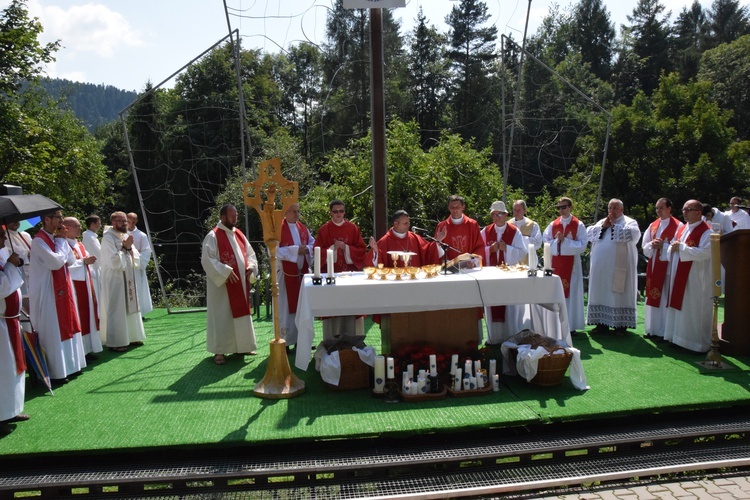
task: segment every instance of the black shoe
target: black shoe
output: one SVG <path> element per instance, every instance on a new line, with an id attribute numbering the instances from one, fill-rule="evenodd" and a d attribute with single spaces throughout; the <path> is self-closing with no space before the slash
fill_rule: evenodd
<path id="1" fill-rule="evenodd" d="M 574 330 L 575 331 L 570 331 L 570 335 L 573 336 L 577 336 L 578 334 L 578 332 Z"/>
<path id="2" fill-rule="evenodd" d="M 0 436 L 5 436 L 10 434 L 14 431 L 15 427 L 2 423 L 0 423 Z"/>
<path id="3" fill-rule="evenodd" d="M 619 337 L 625 336 L 627 333 L 627 328 L 625 327 L 618 327 L 614 329 L 614 331 L 615 335 Z"/>
<path id="4" fill-rule="evenodd" d="M 93 353 L 87 353 L 85 357 L 87 361 L 93 361 L 98 360 L 99 356 L 97 354 Z"/>
<path id="5" fill-rule="evenodd" d="M 609 333 L 609 327 L 605 325 L 601 324 L 597 324 L 593 330 L 592 329 L 591 333 L 596 334 L 604 334 Z"/>
<path id="6" fill-rule="evenodd" d="M 61 379 L 51 379 L 51 385 L 54 387 L 59 387 L 69 382 L 69 378 L 63 378 Z"/>

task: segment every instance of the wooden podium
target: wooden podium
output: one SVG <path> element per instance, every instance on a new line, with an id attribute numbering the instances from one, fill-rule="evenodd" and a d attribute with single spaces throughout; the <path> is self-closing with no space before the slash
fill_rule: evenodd
<path id="1" fill-rule="evenodd" d="M 419 311 L 404 313 L 382 314 L 381 319 L 381 352 L 386 353 L 393 353 L 409 345 L 427 344 L 434 348 L 437 352 L 462 353 L 477 345 L 478 341 L 478 307 L 460 309 L 446 309 L 434 311 Z"/>
<path id="2" fill-rule="evenodd" d="M 745 356 L 750 355 L 750 230 L 737 230 L 722 236 L 720 242 L 721 261 L 725 269 L 725 284 L 724 321 L 721 326 L 721 353 L 733 356 Z"/>

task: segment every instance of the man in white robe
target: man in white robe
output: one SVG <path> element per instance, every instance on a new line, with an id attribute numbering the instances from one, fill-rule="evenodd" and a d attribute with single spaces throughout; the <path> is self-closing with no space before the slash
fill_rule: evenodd
<path id="1" fill-rule="evenodd" d="M 675 235 L 680 222 L 672 214 L 672 202 L 666 198 L 660 198 L 655 205 L 657 219 L 651 223 L 643 235 L 642 245 L 643 253 L 648 259 L 646 276 L 645 337 L 663 340 L 665 331 L 670 278 L 668 260 L 668 248 Z"/>
<path id="2" fill-rule="evenodd" d="M 74 264 L 75 259 L 66 240 L 66 228 L 62 224 L 62 214 L 59 210 L 43 216 L 42 221 L 43 227 L 37 233 L 32 241 L 30 256 L 31 261 L 29 290 L 30 314 L 32 323 L 39 334 L 40 343 L 45 352 L 51 380 L 57 383 L 65 383 L 69 375 L 77 374 L 86 366 L 85 353 L 73 293 L 73 289 L 67 266 Z"/>
<path id="3" fill-rule="evenodd" d="M 81 241 L 87 253 L 97 258 L 97 260 L 90 268 L 94 282 L 96 296 L 101 298 L 100 279 L 100 272 L 101 246 L 98 233 L 101 228 L 101 220 L 99 216 L 93 214 L 86 217 L 85 222 L 87 229 L 82 233 Z"/>
<path id="4" fill-rule="evenodd" d="M 5 261 L 0 262 L 0 318 L 0 375 L 0 436 L 6 435 L 15 430 L 9 424 L 30 419 L 28 415 L 23 413 L 25 392 L 25 376 L 26 365 L 21 335 L 22 333 L 19 318 L 21 295 L 22 274 L 18 268 L 21 264 L 19 255 L 11 252 Z M 4 243 L 6 231 L 0 227 L 0 246 Z"/>
<path id="5" fill-rule="evenodd" d="M 136 226 L 138 219 L 138 215 L 132 212 L 127 214 L 128 224 L 128 234 L 133 235 L 133 244 L 140 254 L 141 263 L 141 267 L 136 271 L 138 296 L 141 315 L 144 316 L 153 310 L 151 295 L 146 271 L 149 262 L 151 258 L 152 252 L 148 236 Z"/>
<path id="6" fill-rule="evenodd" d="M 627 328 L 635 328 L 637 319 L 637 244 L 641 236 L 641 232 L 636 221 L 624 215 L 624 206 L 620 199 L 612 199 L 608 204 L 608 215 L 588 229 L 589 240 L 592 244 L 590 266 L 587 323 L 596 326 L 593 333 L 607 333 L 610 327 L 615 328 L 615 334 L 619 336 L 626 334 Z"/>
<path id="7" fill-rule="evenodd" d="M 489 266 L 504 264 L 511 266 L 521 262 L 528 252 L 528 247 L 524 245 L 522 234 L 514 225 L 507 223 L 508 213 L 503 201 L 494 201 L 489 209 L 493 223 L 482 229 L 480 233 L 484 246 L 484 262 Z M 519 319 L 523 321 L 523 314 L 519 314 L 519 309 L 523 310 L 523 306 L 510 305 L 502 306 L 484 307 L 485 320 L 487 332 L 487 343 L 492 344 L 500 344 L 526 327 Z"/>
<path id="8" fill-rule="evenodd" d="M 543 236 L 539 226 L 536 222 L 526 216 L 527 210 L 527 206 L 525 201 L 519 199 L 514 202 L 513 207 L 513 218 L 508 222 L 521 231 L 524 246 L 528 249 L 529 245 L 533 245 L 535 252 L 541 248 L 543 241 Z M 520 262 L 523 264 L 528 264 L 529 260 L 529 254 Z"/>
<path id="9" fill-rule="evenodd" d="M 81 333 L 87 360 L 97 359 L 97 354 L 103 350 L 99 331 L 100 322 L 98 300 L 95 291 L 91 268 L 96 261 L 96 257 L 87 253 L 82 243 L 77 240 L 81 231 L 81 225 L 77 218 L 67 217 L 62 221 L 67 230 L 67 241 L 75 258 L 75 263 L 68 268 L 73 282 L 75 300 L 81 328 Z"/>
<path id="10" fill-rule="evenodd" d="M 692 351 L 703 353 L 710 351 L 712 332 L 712 276 L 710 236 L 711 231 L 707 223 L 701 219 L 702 205 L 698 200 L 689 200 L 684 205 L 682 211 L 686 224 L 681 225 L 674 240 L 669 247 L 671 281 L 669 306 L 666 320 L 665 339 Z"/>
<path id="11" fill-rule="evenodd" d="M 277 281 L 279 289 L 279 319 L 280 335 L 286 342 L 288 348 L 297 343 L 298 331 L 295 323 L 297 300 L 303 276 L 310 271 L 315 240 L 308 228 L 299 221 L 300 215 L 300 209 L 299 204 L 293 204 L 287 209 L 282 226 L 282 231 L 280 243 L 277 252 Z"/>
<path id="12" fill-rule="evenodd" d="M 127 221 L 125 212 L 113 212 L 110 218 L 112 226 L 105 228 L 101 243 L 101 297 L 100 330 L 103 342 L 114 352 L 124 352 L 132 345 L 137 346 L 142 344 L 146 337 L 138 302 L 136 270 L 141 266 L 140 254 L 133 244 L 133 237 L 127 234 Z"/>
<path id="13" fill-rule="evenodd" d="M 746 229 L 750 229 L 750 216 L 744 208 L 739 208 L 744 206 L 741 198 L 737 197 L 732 197 L 730 201 L 730 210 L 724 213 L 731 219 L 734 230 Z"/>
<path id="14" fill-rule="evenodd" d="M 239 353 L 254 355 L 257 348 L 252 319 L 252 312 L 249 295 L 250 288 L 258 272 L 258 265 L 255 252 L 245 236 L 237 227 L 237 209 L 231 205 L 224 205 L 220 211 L 220 221 L 214 229 L 207 234 L 203 241 L 201 263 L 207 277 L 207 350 L 214 354 L 213 361 L 218 365 L 225 364 L 225 354 Z"/>
<path id="15" fill-rule="evenodd" d="M 553 273 L 560 276 L 565 294 L 567 307 L 568 318 L 571 335 L 575 335 L 576 331 L 584 328 L 583 274 L 580 255 L 587 249 L 588 239 L 585 225 L 572 215 L 572 200 L 567 197 L 562 197 L 557 201 L 557 206 L 560 216 L 547 226 L 543 234 L 543 241 L 550 244 Z"/>

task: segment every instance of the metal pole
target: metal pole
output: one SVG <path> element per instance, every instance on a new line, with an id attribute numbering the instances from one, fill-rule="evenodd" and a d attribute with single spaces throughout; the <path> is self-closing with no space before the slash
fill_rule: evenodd
<path id="1" fill-rule="evenodd" d="M 373 230 L 375 238 L 378 239 L 386 234 L 388 228 L 386 144 L 385 129 L 384 76 L 382 27 L 382 9 L 372 7 L 370 11 L 370 53 L 371 119 L 372 161 L 373 204 Z"/>

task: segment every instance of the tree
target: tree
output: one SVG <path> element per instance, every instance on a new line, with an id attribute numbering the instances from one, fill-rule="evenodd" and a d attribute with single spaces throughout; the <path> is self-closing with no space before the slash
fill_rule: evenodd
<path id="1" fill-rule="evenodd" d="M 440 135 L 440 130 L 445 123 L 446 107 L 445 91 L 450 77 L 448 63 L 444 56 L 445 37 L 440 34 L 434 26 L 428 26 L 421 7 L 417 19 L 417 24 L 412 35 L 411 50 L 411 63 L 409 67 L 409 74 L 413 114 L 419 125 L 423 148 L 431 147 Z"/>
<path id="2" fill-rule="evenodd" d="M 589 64 L 592 72 L 603 81 L 608 81 L 612 71 L 613 43 L 615 36 L 615 28 L 610 19 L 609 13 L 601 0 L 580 0 L 574 9 L 572 19 L 574 42 L 581 54 L 584 62 Z"/>
<path id="3" fill-rule="evenodd" d="M 713 48 L 723 43 L 730 43 L 742 36 L 750 33 L 750 20 L 747 6 L 740 7 L 739 0 L 714 0 L 709 14 L 710 22 L 710 33 L 708 39 L 708 48 Z"/>
<path id="4" fill-rule="evenodd" d="M 639 0 L 637 5 L 632 14 L 626 17 L 632 24 L 628 27 L 623 27 L 623 31 L 627 32 L 625 51 L 632 53 L 637 63 L 635 77 L 635 81 L 631 81 L 629 85 L 635 85 L 649 96 L 658 86 L 660 75 L 671 71 L 673 67 L 671 59 L 671 29 L 668 22 L 671 12 L 661 17 L 666 7 L 658 0 Z"/>
<path id="5" fill-rule="evenodd" d="M 702 53 L 705 49 L 708 35 L 709 25 L 706 15 L 698 0 L 694 0 L 690 8 L 684 7 L 676 20 L 674 29 L 675 33 L 675 66 L 680 75 L 683 83 L 696 76 L 698 71 L 698 65 Z"/>
<path id="6" fill-rule="evenodd" d="M 293 65 L 294 78 L 288 87 L 296 112 L 301 114 L 301 120 L 295 120 L 295 128 L 299 130 L 299 134 L 302 140 L 303 154 L 310 161 L 312 135 L 311 126 L 312 116 L 319 104 L 322 87 L 322 55 L 318 47 L 306 42 L 290 47 L 288 56 L 289 62 Z"/>
<path id="7" fill-rule="evenodd" d="M 494 25 L 483 27 L 489 18 L 486 4 L 480 0 L 460 0 L 459 4 L 454 6 L 446 19 L 449 29 L 449 49 L 446 56 L 452 61 L 453 77 L 451 95 L 454 117 L 453 129 L 458 130 L 465 139 L 475 138 L 480 148 L 492 138 L 486 136 L 486 131 L 493 128 L 487 124 L 498 120 L 491 112 L 495 109 L 487 104 L 498 95 L 492 85 L 494 77 L 492 64 L 495 59 L 495 44 L 497 36 L 497 29 Z"/>
<path id="8" fill-rule="evenodd" d="M 740 139 L 750 139 L 750 60 L 747 56 L 750 52 L 750 35 L 746 35 L 731 43 L 721 45 L 714 49 L 705 52 L 702 57 L 698 76 L 699 80 L 711 82 L 712 96 L 722 107 L 733 111 L 733 116 L 730 121 L 731 125 L 735 127 Z"/>

